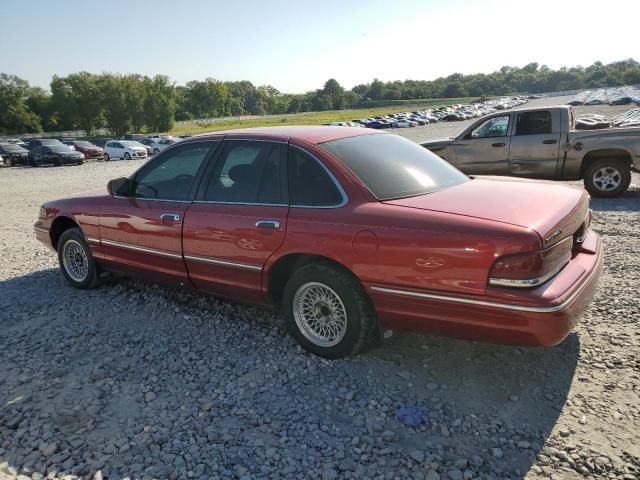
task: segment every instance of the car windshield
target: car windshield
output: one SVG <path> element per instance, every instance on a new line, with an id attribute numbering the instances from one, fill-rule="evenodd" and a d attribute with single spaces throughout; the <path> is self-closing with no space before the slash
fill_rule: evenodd
<path id="1" fill-rule="evenodd" d="M 123 146 L 128 147 L 140 147 L 144 148 L 144 145 L 136 141 L 122 141 L 120 142 Z"/>
<path id="2" fill-rule="evenodd" d="M 63 145 L 52 145 L 48 146 L 52 152 L 57 153 L 63 153 L 67 154 L 71 153 L 71 148 L 70 150 L 69 146 Z"/>
<path id="3" fill-rule="evenodd" d="M 325 142 L 320 145 L 338 158 L 359 178 L 377 199 L 385 200 L 425 194 L 468 181 L 468 177 L 441 158 L 415 143 L 398 135 L 386 134 L 376 134 L 358 136 Z"/>
<path id="4" fill-rule="evenodd" d="M 3 144 L 1 145 L 0 146 L 0 150 L 2 150 L 8 152 L 21 152 L 25 150 L 21 147 L 17 145 L 11 144 Z"/>
<path id="5" fill-rule="evenodd" d="M 83 148 L 90 148 L 95 146 L 90 143 L 91 142 L 85 141 L 78 141 L 74 142 L 74 145 Z"/>

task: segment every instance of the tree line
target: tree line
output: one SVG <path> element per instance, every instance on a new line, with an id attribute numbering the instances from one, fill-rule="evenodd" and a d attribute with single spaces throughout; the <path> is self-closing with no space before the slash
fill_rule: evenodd
<path id="1" fill-rule="evenodd" d="M 465 75 L 458 73 L 428 81 L 412 80 L 385 82 L 375 79 L 370 83 L 357 85 L 348 91 L 334 79 L 329 79 L 321 89 L 301 94 L 283 94 L 271 85 L 255 86 L 249 81 L 222 82 L 212 78 L 176 85 L 165 75 L 154 76 L 80 73 L 53 77 L 49 91 L 31 85 L 25 80 L 10 74 L 0 73 L 0 134 L 35 133 L 45 131 L 84 130 L 91 136 L 97 128 L 106 127 L 114 134 L 169 131 L 176 121 L 225 116 L 278 114 L 366 107 L 396 100 L 475 97 L 528 93 L 537 93 L 640 84 L 640 63 L 632 59 L 607 64 L 597 62 L 587 67 L 579 66 L 554 70 L 545 65 L 531 63 L 521 68 L 505 66 L 493 73 Z"/>

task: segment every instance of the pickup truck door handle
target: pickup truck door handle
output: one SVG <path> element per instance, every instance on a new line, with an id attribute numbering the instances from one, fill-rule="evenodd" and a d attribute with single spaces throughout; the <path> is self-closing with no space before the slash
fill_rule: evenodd
<path id="1" fill-rule="evenodd" d="M 180 216 L 179 214 L 171 213 L 165 213 L 160 215 L 160 219 L 167 222 L 172 221 L 176 222 L 180 220 Z"/>
<path id="2" fill-rule="evenodd" d="M 555 139 L 549 139 L 541 141 L 543 142 L 541 143 L 545 144 L 556 144 L 557 142 L 557 140 Z"/>
<path id="3" fill-rule="evenodd" d="M 258 220 L 260 221 L 256 221 L 255 226 L 259 228 L 270 229 L 277 229 L 281 226 L 279 221 L 271 220 Z"/>
<path id="4" fill-rule="evenodd" d="M 492 147 L 503 147 L 507 144 L 500 142 L 498 143 L 494 143 L 493 142 Z"/>

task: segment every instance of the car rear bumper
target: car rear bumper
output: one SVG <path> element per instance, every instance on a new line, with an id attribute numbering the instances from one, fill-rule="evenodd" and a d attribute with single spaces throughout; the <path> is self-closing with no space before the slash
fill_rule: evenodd
<path id="1" fill-rule="evenodd" d="M 479 297 L 449 295 L 445 293 L 420 291 L 373 284 L 365 285 L 384 327 L 410 329 L 432 334 L 451 336 L 465 339 L 526 346 L 551 346 L 562 342 L 570 332 L 592 299 L 603 266 L 603 251 L 600 237 L 592 230 L 588 235 L 583 248 L 559 274 L 541 286 L 524 292 L 502 289 L 513 293 L 501 301 L 490 295 Z"/>

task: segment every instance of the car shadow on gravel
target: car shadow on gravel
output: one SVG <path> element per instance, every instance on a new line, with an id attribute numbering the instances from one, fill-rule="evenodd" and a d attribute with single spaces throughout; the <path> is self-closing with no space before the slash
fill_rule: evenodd
<path id="1" fill-rule="evenodd" d="M 490 464 L 495 473 L 508 473 L 517 479 L 527 473 L 555 427 L 573 381 L 580 353 L 580 339 L 574 332 L 559 346 L 548 348 L 530 348 L 488 344 L 402 332 L 380 349 L 372 350 L 369 355 L 384 361 L 384 366 L 378 370 L 378 375 L 390 384 L 411 385 L 410 389 L 418 396 L 425 395 L 428 400 L 425 404 L 426 411 L 434 405 L 445 410 L 444 428 L 408 438 L 412 446 L 428 439 L 441 443 L 445 448 L 456 452 L 454 458 L 478 456 Z"/>
<path id="2" fill-rule="evenodd" d="M 69 288 L 55 268 L 0 281 L 0 363 L 0 477 L 3 472 L 73 475 L 91 479 L 99 469 L 104 478 L 242 478 L 319 478 L 327 468 L 340 473 L 339 478 L 394 474 L 402 478 L 424 478 L 431 469 L 454 479 L 468 471 L 466 478 L 524 478 L 555 427 L 572 382 L 581 349 L 576 333 L 555 348 L 524 348 L 490 345 L 403 332 L 355 357 L 332 362 L 305 353 L 285 334 L 281 316 L 199 295 L 177 292 L 144 282 L 117 280 L 90 292 Z M 397 414 L 402 407 L 417 413 L 421 421 L 412 425 Z"/>
<path id="3" fill-rule="evenodd" d="M 617 211 L 640 212 L 640 190 L 629 190 L 617 198 L 601 198 L 591 197 L 591 208 L 595 211 Z"/>

